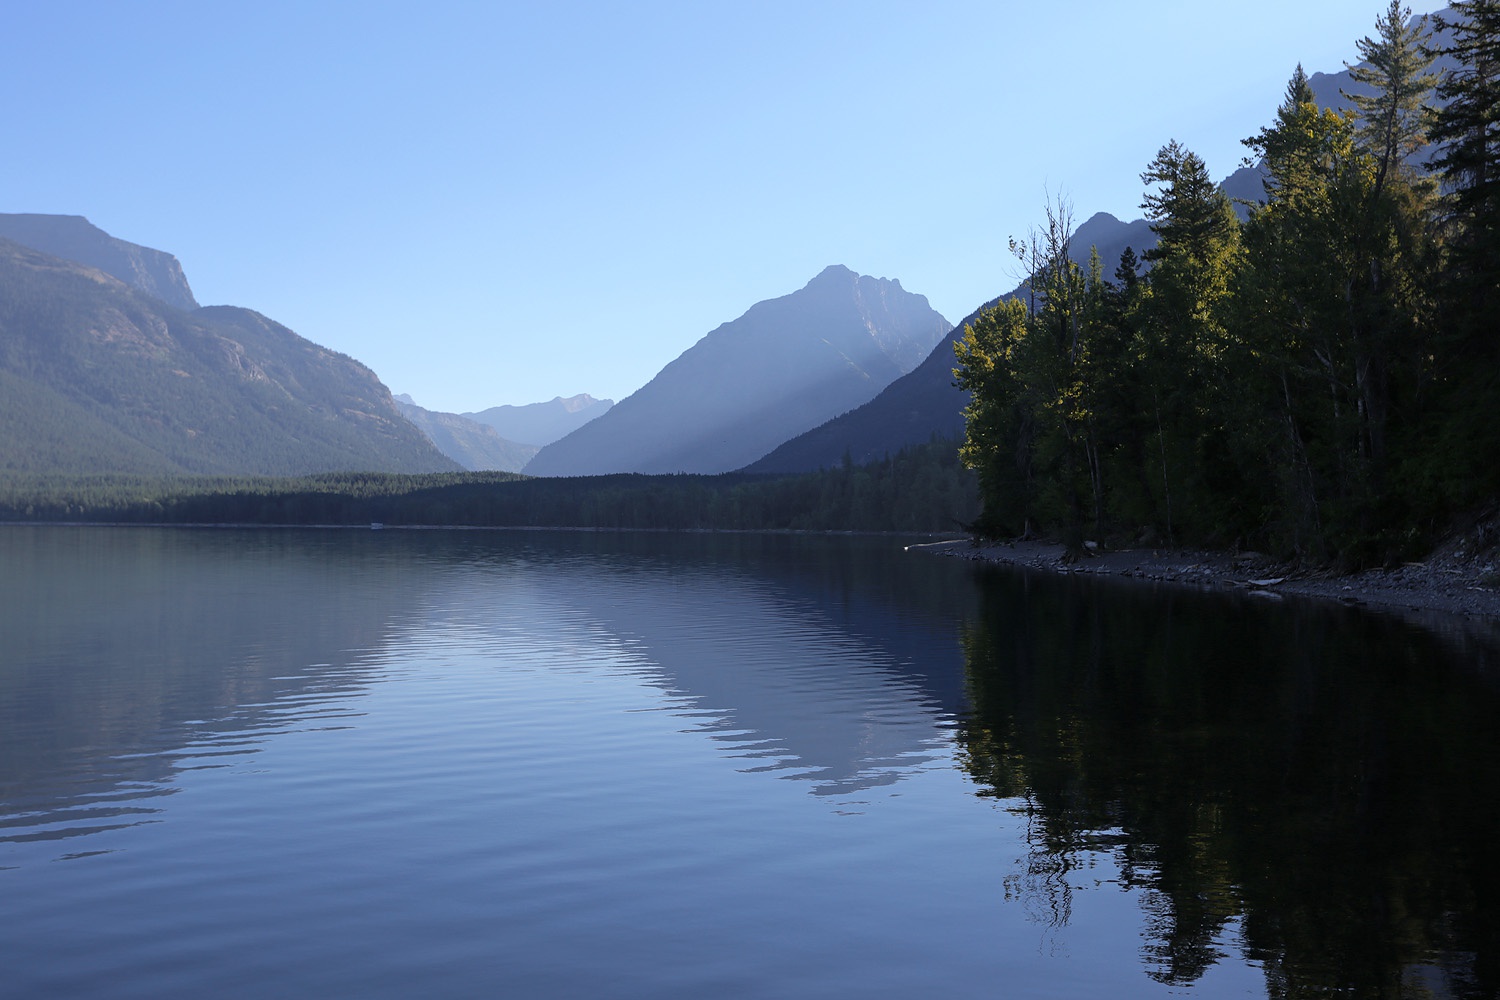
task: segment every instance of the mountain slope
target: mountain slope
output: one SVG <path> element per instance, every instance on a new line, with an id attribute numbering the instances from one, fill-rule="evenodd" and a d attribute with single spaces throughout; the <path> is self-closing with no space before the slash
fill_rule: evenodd
<path id="1" fill-rule="evenodd" d="M 962 410 L 968 403 L 967 395 L 952 385 L 953 345 L 963 334 L 963 328 L 977 318 L 980 309 L 965 319 L 919 368 L 897 381 L 866 405 L 785 443 L 772 453 L 746 467 L 749 472 L 809 471 L 836 465 L 847 451 L 856 463 L 879 459 L 907 445 L 925 442 L 935 434 L 954 438 L 964 433 Z M 1121 252 L 1128 245 L 1139 255 L 1157 242 L 1144 218 L 1125 223 L 1106 213 L 1099 213 L 1077 228 L 1072 245 L 1072 258 L 1086 265 L 1091 244 L 1098 246 L 1106 278 L 1111 278 Z M 1347 111 L 1354 105 L 1342 93 L 1362 91 L 1345 69 L 1332 73 L 1313 72 L 1308 80 L 1321 106 Z M 1226 194 L 1240 202 L 1259 202 L 1264 196 L 1262 167 L 1254 165 L 1236 169 L 1219 185 Z M 1451 56 L 1436 60 L 1434 70 L 1450 70 L 1455 64 Z M 1267 123 L 1282 95 L 1267 95 Z M 1448 33 L 1434 33 L 1432 45 L 1443 45 L 1452 40 Z M 1459 19 L 1456 11 L 1451 8 L 1441 12 L 1451 21 Z M 1236 204 L 1242 220 L 1249 213 L 1246 204 Z M 1430 15 L 1416 15 L 1411 21 L 1426 20 L 1431 28 Z M 1006 295 L 1020 295 L 1021 286 Z"/>
<path id="2" fill-rule="evenodd" d="M 109 274 L 135 289 L 157 298 L 178 309 L 189 311 L 199 308 L 179 263 L 173 255 L 115 238 L 94 226 L 81 216 L 0 213 L 0 237 L 63 259 L 74 261 Z"/>
<path id="3" fill-rule="evenodd" d="M 492 427 L 502 438 L 539 448 L 559 439 L 608 411 L 615 403 L 611 399 L 599 400 L 586 393 L 565 398 L 558 396 L 549 401 L 523 405 L 501 405 L 478 412 L 463 413 L 463 416 Z"/>
<path id="4" fill-rule="evenodd" d="M 289 475 L 342 470 L 414 472 L 456 468 L 401 416 L 389 392 L 367 368 L 347 356 L 326 350 L 253 311 L 226 306 L 183 312 L 99 270 L 0 239 L 0 384 L 6 389 L 0 413 L 0 471 L 95 473 L 110 472 Z"/>
<path id="5" fill-rule="evenodd" d="M 463 415 L 428 410 L 415 404 L 408 395 L 394 397 L 402 415 L 419 429 L 438 450 L 467 470 L 519 472 L 538 450 L 536 446 L 518 443 L 504 438 L 492 427 Z"/>
<path id="6" fill-rule="evenodd" d="M 993 305 L 998 299 L 986 304 L 959 323 L 914 370 L 891 383 L 870 402 L 789 440 L 743 469 L 748 472 L 771 473 L 811 471 L 837 466 L 847 453 L 856 465 L 878 460 L 906 446 L 927 443 L 934 435 L 956 439 L 964 433 L 963 409 L 968 403 L 968 394 L 953 386 L 954 344 L 963 334 L 964 327 L 976 319 L 980 311 Z M 1131 247 L 1138 255 L 1157 241 L 1144 219 L 1125 223 L 1106 213 L 1098 213 L 1077 228 L 1071 250 L 1072 257 L 1086 266 L 1091 248 L 1097 245 L 1106 275 L 1111 276 L 1125 247 Z M 1021 294 L 1025 283 L 1006 296 Z"/>
<path id="7" fill-rule="evenodd" d="M 629 472 L 666 473 L 685 472 L 716 473 L 739 468 L 794 435 L 861 404 L 920 362 L 952 327 L 922 297 L 902 290 L 898 281 L 860 276 L 842 266 L 831 266 L 797 292 L 753 305 L 743 316 L 712 331 L 667 366 L 643 388 L 570 435 L 542 449 L 525 469 L 528 474 L 555 476 Z"/>

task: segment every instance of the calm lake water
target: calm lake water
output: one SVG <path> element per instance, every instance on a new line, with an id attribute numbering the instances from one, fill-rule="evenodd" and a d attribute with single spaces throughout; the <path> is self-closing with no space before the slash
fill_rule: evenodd
<path id="1" fill-rule="evenodd" d="M 1500 991 L 1500 687 L 1492 636 L 1421 628 L 1344 609 L 1028 575 L 905 551 L 895 539 L 728 535 L 1 527 L 0 545 L 0 995 L 22 997 L 826 997 L 1493 996 Z"/>

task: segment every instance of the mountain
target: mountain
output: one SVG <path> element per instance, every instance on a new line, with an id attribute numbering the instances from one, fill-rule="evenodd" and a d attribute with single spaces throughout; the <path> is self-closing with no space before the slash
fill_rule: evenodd
<path id="1" fill-rule="evenodd" d="M 809 471 L 837 466 L 847 453 L 856 465 L 878 460 L 909 445 L 924 444 L 934 436 L 958 438 L 964 433 L 963 409 L 968 405 L 968 394 L 954 386 L 952 371 L 956 363 L 953 346 L 983 309 L 993 306 L 998 298 L 982 306 L 956 326 L 913 371 L 892 382 L 871 401 L 787 441 L 743 469 L 748 472 L 777 473 Z M 1076 228 L 1070 256 L 1087 266 L 1091 247 L 1097 245 L 1107 278 L 1111 276 L 1125 247 L 1131 247 L 1138 255 L 1157 242 L 1145 219 L 1124 223 L 1107 213 L 1098 213 Z M 1006 296 L 1022 294 L 1025 282 Z"/>
<path id="2" fill-rule="evenodd" d="M 519 472 L 538 451 L 538 447 L 505 439 L 494 428 L 463 415 L 427 410 L 415 404 L 411 397 L 403 394 L 394 397 L 401 414 L 419 429 L 438 450 L 467 470 Z"/>
<path id="3" fill-rule="evenodd" d="M 181 310 L 190 311 L 199 308 L 179 263 L 173 255 L 118 239 L 92 225 L 82 216 L 0 213 L 0 238 L 4 238 L 53 256 L 77 262 L 111 275 L 133 288 Z"/>
<path id="4" fill-rule="evenodd" d="M 602 416 L 541 450 L 524 471 L 532 475 L 561 476 L 631 472 L 654 473 L 718 473 L 742 467 L 789 438 L 864 402 L 919 363 L 952 327 L 922 296 L 903 291 L 898 281 L 861 276 L 842 266 L 830 266 L 797 292 L 753 305 L 744 315 L 713 330 L 658 373 L 650 382 Z"/>
<path id="5" fill-rule="evenodd" d="M 465 413 L 461 415 L 490 426 L 503 438 L 539 448 L 559 439 L 608 411 L 615 403 L 611 399 L 599 400 L 585 393 L 565 398 L 558 396 L 549 401 L 523 405 L 501 405 L 478 412 Z"/>
<path id="6" fill-rule="evenodd" d="M 0 472 L 295 475 L 329 471 L 446 472 L 457 468 L 402 417 L 388 390 L 369 369 L 349 357 L 320 347 L 252 310 L 226 306 L 184 310 L 99 268 L 0 238 Z M 133 272 L 140 281 L 181 273 L 170 256 L 119 242 L 125 259 L 144 262 L 165 270 Z M 185 279 L 176 291 L 158 282 L 156 291 L 189 296 Z"/>
<path id="7" fill-rule="evenodd" d="M 1373 92 L 1369 86 L 1355 83 L 1347 67 L 1335 73 L 1314 72 L 1307 80 L 1320 106 L 1340 112 L 1352 112 L 1355 108 L 1354 102 L 1345 94 L 1367 94 Z M 1248 217 L 1248 203 L 1263 201 L 1265 172 L 1260 164 L 1239 167 L 1219 185 L 1237 203 L 1236 208 L 1242 221 Z M 1452 7 L 1438 11 L 1436 15 L 1415 15 L 1407 22 L 1410 27 L 1420 22 L 1432 34 L 1428 45 L 1434 48 L 1450 46 L 1454 40 L 1451 30 L 1438 30 L 1431 19 L 1439 14 L 1452 23 L 1463 19 Z M 1432 73 L 1446 74 L 1460 65 L 1452 55 L 1437 57 L 1429 68 Z M 1419 166 L 1423 166 L 1430 157 L 1430 151 L 1417 154 L 1412 161 Z M 1430 102 L 1438 107 L 1445 104 L 1433 94 Z"/>
<path id="8" fill-rule="evenodd" d="M 877 460 L 908 445 L 927 442 L 933 435 L 956 438 L 964 433 L 962 411 L 968 402 L 967 394 L 953 386 L 954 344 L 963 334 L 963 329 L 997 298 L 965 318 L 916 370 L 894 382 L 867 404 L 791 440 L 744 469 L 748 472 L 796 472 L 836 466 L 847 452 L 856 463 Z M 1071 256 L 1082 265 L 1087 263 L 1090 247 L 1097 245 L 1106 278 L 1111 278 L 1123 249 L 1130 245 L 1138 256 L 1157 242 L 1145 219 L 1123 222 L 1106 213 L 1098 213 L 1077 228 L 1073 238 Z M 1264 199 L 1263 169 L 1257 164 L 1236 169 L 1219 185 L 1236 203 L 1242 220 L 1248 215 L 1248 203 Z M 1346 69 L 1336 73 L 1312 73 L 1308 80 L 1321 106 L 1348 111 L 1354 104 L 1343 93 L 1361 91 Z M 1282 95 L 1268 95 L 1266 121 L 1268 125 Z M 1434 71 L 1446 71 L 1456 64 L 1450 56 L 1435 61 Z M 1434 32 L 1433 45 L 1447 44 L 1452 36 Z M 1441 13 L 1456 21 L 1457 13 L 1450 8 Z M 1024 284 L 1009 292 L 1006 297 L 1022 294 Z"/>

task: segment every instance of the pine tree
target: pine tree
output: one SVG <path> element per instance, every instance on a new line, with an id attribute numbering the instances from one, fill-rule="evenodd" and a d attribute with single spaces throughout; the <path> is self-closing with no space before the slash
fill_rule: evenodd
<path id="1" fill-rule="evenodd" d="M 1500 488 L 1500 431 L 1493 414 L 1500 397 L 1500 337 L 1496 336 L 1494 318 L 1500 306 L 1500 0 L 1452 0 L 1460 19 L 1437 18 L 1440 27 L 1451 31 L 1452 42 L 1437 51 L 1459 62 L 1438 87 L 1438 97 L 1448 103 L 1436 112 L 1430 138 L 1441 147 L 1433 162 L 1443 175 L 1449 237 L 1447 266 L 1442 291 L 1445 337 L 1437 353 L 1439 393 L 1447 415 L 1436 433 L 1435 455 L 1443 456 L 1428 466 L 1446 483 L 1442 490 L 1448 502 L 1458 506 L 1492 498 Z"/>
<path id="2" fill-rule="evenodd" d="M 1437 17 L 1438 26 L 1452 31 L 1453 44 L 1437 50 L 1437 54 L 1454 56 L 1460 65 L 1448 74 L 1436 91 L 1445 104 L 1436 114 L 1430 137 L 1444 147 L 1433 163 L 1447 178 L 1457 214 L 1473 224 L 1493 231 L 1500 212 L 1500 0 L 1453 0 L 1452 7 L 1462 15 L 1456 22 Z"/>
<path id="3" fill-rule="evenodd" d="M 1436 56 L 1426 48 L 1431 35 L 1421 22 L 1407 23 L 1411 13 L 1396 0 L 1391 0 L 1388 10 L 1376 22 L 1378 39 L 1366 37 L 1355 43 L 1365 65 L 1349 66 L 1352 81 L 1370 88 L 1373 93 L 1345 94 L 1354 104 L 1360 116 L 1356 134 L 1359 145 L 1377 160 L 1374 194 L 1378 197 L 1390 172 L 1399 169 L 1406 159 L 1425 145 L 1425 104 L 1439 77 L 1428 70 Z"/>
<path id="4" fill-rule="evenodd" d="M 1214 416 L 1229 385 L 1225 366 L 1225 329 L 1222 312 L 1239 247 L 1238 222 L 1228 197 L 1212 182 L 1205 161 L 1173 140 L 1161 148 L 1140 179 L 1156 188 L 1145 195 L 1142 206 L 1159 243 L 1144 255 L 1153 267 L 1143 279 L 1142 320 L 1138 330 L 1142 398 L 1139 406 L 1154 417 L 1153 479 L 1160 488 L 1160 523 L 1171 541 L 1180 525 L 1194 521 L 1204 530 L 1212 530 L 1218 516 L 1204 504 L 1203 473 L 1211 465 L 1215 439 L 1223 429 Z"/>

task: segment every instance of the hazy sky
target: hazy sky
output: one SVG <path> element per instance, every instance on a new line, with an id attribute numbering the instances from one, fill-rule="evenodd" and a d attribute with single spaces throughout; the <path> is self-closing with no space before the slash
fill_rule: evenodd
<path id="1" fill-rule="evenodd" d="M 1356 58 L 1355 40 L 1371 33 L 1386 0 L 1263 0 L 1231 8 L 1198 0 L 1030 2 L 564 3 L 72 2 L 10 3 L 0 84 L 6 94 L 0 211 L 80 214 L 114 235 L 177 255 L 201 303 L 245 305 L 370 365 L 386 384 L 432 409 L 463 411 L 579 393 L 623 399 L 701 336 L 760 300 L 793 292 L 829 263 L 902 282 L 954 322 L 1017 281 L 1005 239 L 1036 224 L 1049 193 L 1071 199 L 1078 222 L 1097 211 L 1138 218 L 1141 170 L 1165 141 L 1178 138 L 1224 177 L 1245 153 L 1238 141 L 1268 123 L 1295 64 L 1330 73 Z"/>

